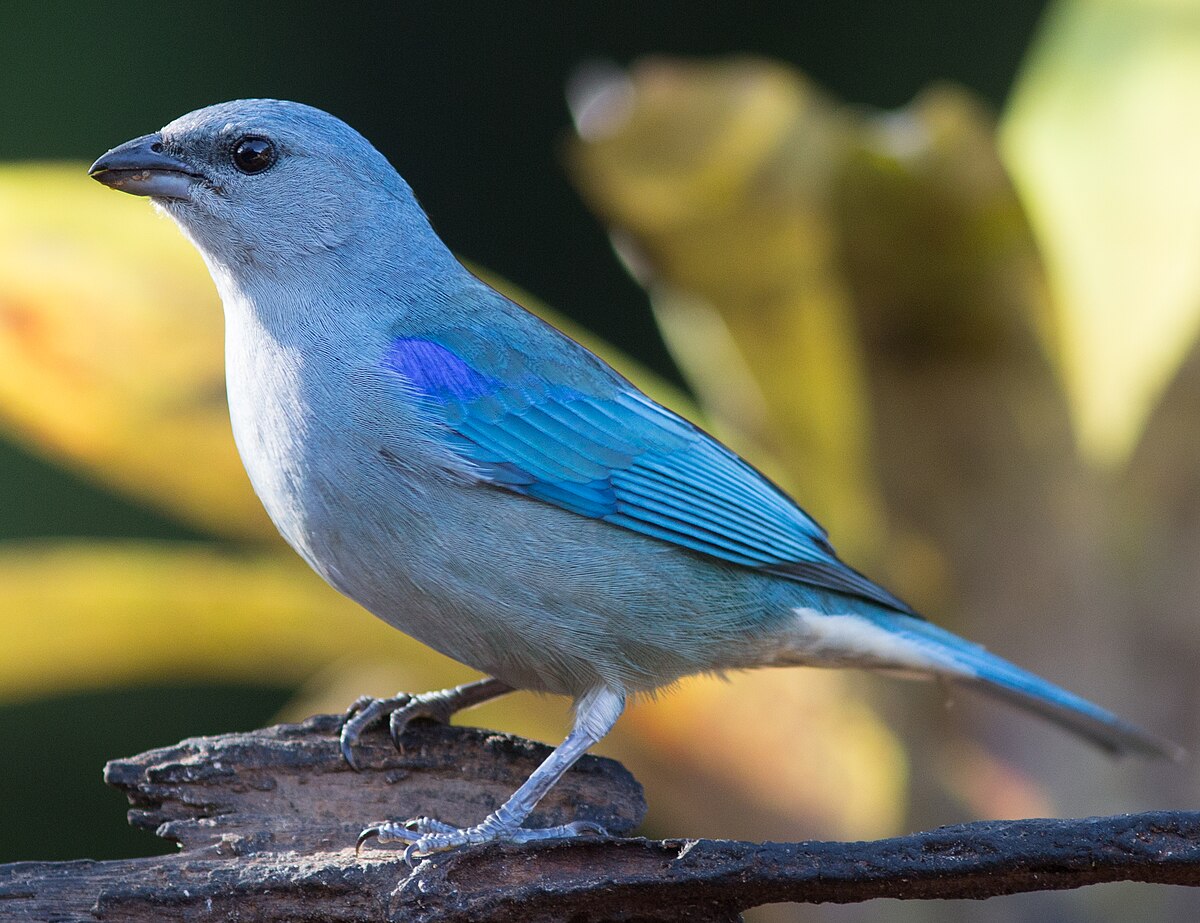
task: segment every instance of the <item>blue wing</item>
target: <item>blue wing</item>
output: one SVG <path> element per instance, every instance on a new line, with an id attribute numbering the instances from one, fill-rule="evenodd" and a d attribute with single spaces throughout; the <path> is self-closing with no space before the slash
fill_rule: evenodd
<path id="1" fill-rule="evenodd" d="M 609 372 L 614 385 L 601 393 L 551 382 L 525 368 L 501 380 L 469 364 L 448 346 L 430 339 L 403 337 L 394 340 L 387 363 L 445 426 L 446 439 L 457 454 L 469 461 L 479 476 L 499 486 L 593 519 L 602 520 L 718 559 L 865 598 L 909 614 L 909 606 L 838 560 L 822 528 L 769 480 L 713 438 Z"/>

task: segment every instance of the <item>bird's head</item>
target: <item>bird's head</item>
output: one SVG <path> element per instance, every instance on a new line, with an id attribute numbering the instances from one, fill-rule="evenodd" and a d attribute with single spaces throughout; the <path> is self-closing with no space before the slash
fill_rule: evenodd
<path id="1" fill-rule="evenodd" d="M 311 261 L 314 256 L 347 250 L 362 253 L 364 244 L 399 225 L 390 236 L 397 245 L 432 233 L 410 190 L 384 157 L 359 133 L 329 113 L 300 103 L 253 98 L 222 103 L 187 113 L 157 132 L 131 140 L 107 152 L 92 165 L 89 174 L 101 183 L 128 193 L 148 196 L 178 223 L 210 262 L 236 275 L 251 266 L 268 270 Z"/>

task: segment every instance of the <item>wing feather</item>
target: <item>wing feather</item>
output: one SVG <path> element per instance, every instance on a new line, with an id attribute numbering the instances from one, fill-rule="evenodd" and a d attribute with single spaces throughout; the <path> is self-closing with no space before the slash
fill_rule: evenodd
<path id="1" fill-rule="evenodd" d="M 404 375 L 407 389 L 423 398 L 432 416 L 445 425 L 448 444 L 486 479 L 500 487 L 718 559 L 864 598 L 912 615 L 907 605 L 837 559 L 824 530 L 766 477 L 706 433 L 613 376 L 614 387 L 601 395 L 524 376 L 513 382 L 475 370 L 447 346 L 426 340 L 398 340 L 390 354 L 392 368 Z"/>

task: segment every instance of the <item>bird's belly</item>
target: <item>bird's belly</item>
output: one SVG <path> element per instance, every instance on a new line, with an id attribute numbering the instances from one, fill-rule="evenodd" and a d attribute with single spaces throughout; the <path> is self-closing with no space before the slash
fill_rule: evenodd
<path id="1" fill-rule="evenodd" d="M 230 401 L 236 438 L 253 485 L 281 534 L 329 583 L 392 625 L 453 658 L 516 687 L 579 695 L 600 683 L 647 691 L 690 673 L 741 665 L 738 650 L 761 642 L 796 600 L 777 598 L 786 582 L 700 557 L 665 543 L 467 478 L 446 468 L 435 444 L 423 440 L 405 420 L 390 418 L 384 428 L 299 397 L 284 387 L 255 394 L 243 386 L 241 403 Z"/>
<path id="2" fill-rule="evenodd" d="M 697 671 L 720 669 L 736 661 L 736 650 L 771 630 L 772 612 L 787 610 L 771 600 L 776 581 L 700 559 L 675 547 L 486 485 L 466 483 L 436 471 L 406 472 L 380 462 L 354 480 L 370 488 L 345 494 L 329 483 L 307 492 L 331 500 L 304 512 L 302 533 L 292 542 L 330 583 L 387 622 L 449 656 L 516 687 L 578 695 L 600 683 L 647 691 Z"/>

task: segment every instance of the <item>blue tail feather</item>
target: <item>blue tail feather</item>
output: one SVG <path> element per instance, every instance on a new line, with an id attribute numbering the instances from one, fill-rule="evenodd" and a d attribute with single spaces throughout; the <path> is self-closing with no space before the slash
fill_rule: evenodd
<path id="1" fill-rule="evenodd" d="M 1155 736 L 1085 699 L 1053 684 L 989 652 L 981 646 L 965 640 L 924 620 L 891 613 L 885 615 L 889 629 L 913 641 L 937 668 L 937 673 L 957 682 L 974 687 L 1033 712 L 1086 739 L 1107 752 L 1116 755 L 1130 753 L 1182 759 L 1186 752 L 1178 745 Z"/>

